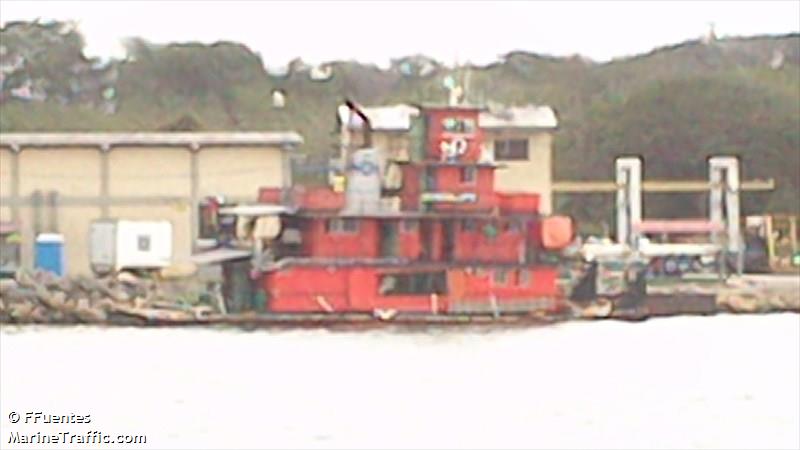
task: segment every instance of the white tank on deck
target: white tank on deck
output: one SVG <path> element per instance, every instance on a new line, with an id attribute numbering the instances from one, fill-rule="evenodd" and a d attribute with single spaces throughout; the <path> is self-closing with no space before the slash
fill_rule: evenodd
<path id="1" fill-rule="evenodd" d="M 358 149 L 353 153 L 347 166 L 347 183 L 345 193 L 346 204 L 343 213 L 348 214 L 364 214 L 379 211 L 381 207 L 382 165 L 380 150 L 374 148 Z"/>

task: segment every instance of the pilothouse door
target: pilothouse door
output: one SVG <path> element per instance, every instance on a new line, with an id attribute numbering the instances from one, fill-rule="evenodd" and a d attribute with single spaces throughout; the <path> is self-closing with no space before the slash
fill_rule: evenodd
<path id="1" fill-rule="evenodd" d="M 397 257 L 399 253 L 398 250 L 398 225 L 397 221 L 382 221 L 380 225 L 380 255 L 383 257 Z"/>

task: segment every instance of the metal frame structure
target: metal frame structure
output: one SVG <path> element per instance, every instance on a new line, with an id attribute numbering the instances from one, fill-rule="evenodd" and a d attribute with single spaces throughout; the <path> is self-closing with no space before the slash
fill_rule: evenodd
<path id="1" fill-rule="evenodd" d="M 709 170 L 709 220 L 643 220 L 642 215 L 643 206 L 642 197 L 642 160 L 638 157 L 621 157 L 616 160 L 616 168 L 617 198 L 616 202 L 617 224 L 617 243 L 628 246 L 631 250 L 650 257 L 676 255 L 721 255 L 735 254 L 737 258 L 737 272 L 742 274 L 743 266 L 744 245 L 740 227 L 740 175 L 738 158 L 730 156 L 710 157 L 708 162 Z M 710 244 L 647 244 L 641 239 L 647 230 L 656 230 L 662 234 L 708 232 Z"/>

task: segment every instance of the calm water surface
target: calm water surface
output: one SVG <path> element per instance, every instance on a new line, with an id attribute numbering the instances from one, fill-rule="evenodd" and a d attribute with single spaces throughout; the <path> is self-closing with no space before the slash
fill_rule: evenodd
<path id="1" fill-rule="evenodd" d="M 441 329 L 424 332 L 393 329 L 366 332 L 300 331 L 243 331 L 228 329 L 39 328 L 0 328 L 0 448 L 14 448 L 7 443 L 11 432 L 59 431 L 146 434 L 148 444 L 131 448 L 342 448 L 420 447 L 587 448 L 800 448 L 800 314 L 669 318 L 638 323 L 611 322 L 573 323 L 531 329 Z M 91 414 L 91 425 L 34 425 L 9 424 L 9 413 L 27 411 Z"/>

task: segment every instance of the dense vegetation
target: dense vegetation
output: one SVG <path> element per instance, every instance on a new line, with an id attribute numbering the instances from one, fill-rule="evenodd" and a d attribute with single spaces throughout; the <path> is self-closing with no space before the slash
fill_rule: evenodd
<path id="1" fill-rule="evenodd" d="M 442 77 L 453 73 L 467 84 L 470 101 L 509 104 L 551 104 L 562 120 L 555 144 L 555 174 L 558 179 L 611 179 L 614 155 L 643 154 L 647 176 L 661 178 L 705 178 L 705 157 L 716 153 L 741 155 L 745 178 L 775 178 L 779 188 L 771 194 L 745 194 L 744 212 L 798 212 L 800 185 L 800 35 L 730 38 L 707 43 L 691 41 L 632 57 L 599 64 L 578 57 L 557 58 L 515 51 L 493 65 L 452 69 L 436 64 L 431 74 L 421 75 L 394 67 L 388 71 L 355 62 L 331 62 L 333 77 L 324 81 L 313 81 L 301 61 L 295 61 L 287 76 L 272 75 L 265 70 L 263 58 L 237 43 L 152 45 L 138 38 L 128 42 L 128 59 L 109 63 L 114 67 L 114 97 L 90 98 L 102 94 L 82 88 L 103 85 L 86 81 L 88 70 L 79 70 L 83 84 L 76 87 L 74 66 L 89 65 L 108 79 L 108 67 L 86 59 L 81 52 L 83 40 L 76 29 L 58 27 L 60 40 L 35 32 L 53 24 L 10 23 L 0 32 L 1 64 L 16 52 L 26 54 L 26 63 L 4 79 L 0 108 L 0 131 L 204 129 L 208 130 L 298 130 L 305 138 L 304 153 L 323 156 L 335 146 L 334 108 L 347 96 L 367 105 L 405 101 L 445 101 Z M 611 220 L 612 203 L 608 195 L 558 197 L 557 208 L 584 218 Z M 701 196 L 648 197 L 648 216 L 704 215 L 705 198 Z M 45 101 L 22 100 L 10 94 L 29 78 L 48 94 Z M 286 91 L 287 103 L 283 109 L 272 108 L 271 93 L 274 88 Z M 100 100 L 114 102 L 113 108 L 99 108 Z"/>

